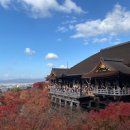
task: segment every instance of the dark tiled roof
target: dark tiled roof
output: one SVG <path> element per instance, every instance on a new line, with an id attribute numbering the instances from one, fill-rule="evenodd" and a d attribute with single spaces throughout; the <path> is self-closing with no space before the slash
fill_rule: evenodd
<path id="1" fill-rule="evenodd" d="M 119 72 L 113 72 L 110 71 L 106 72 L 94 73 L 90 72 L 92 73 L 89 73 L 82 75 L 82 78 L 94 78 L 101 77 L 99 78 L 103 77 L 107 77 L 114 76 L 119 74 Z"/>
<path id="2" fill-rule="evenodd" d="M 68 70 L 69 69 L 56 68 L 52 68 L 51 74 L 53 74 L 57 77 L 59 77 L 63 75 L 66 75 Z"/>
<path id="3" fill-rule="evenodd" d="M 130 64 L 130 42 L 126 42 L 126 43 L 121 44 L 111 47 L 104 49 L 103 49 L 99 52 L 96 54 L 91 56 L 83 61 L 79 63 L 73 67 L 68 71 L 68 75 L 74 75 L 78 74 L 82 75 L 82 74 L 90 72 L 96 65 L 96 64 L 100 62 L 100 58 L 102 57 L 106 57 L 114 59 L 123 59 L 124 64 Z"/>
<path id="4" fill-rule="evenodd" d="M 106 66 L 112 70 L 110 71 L 120 72 L 126 74 L 130 74 L 130 67 L 129 67 L 122 62 L 118 61 L 110 61 L 106 60 L 108 61 L 103 61 Z"/>
<path id="5" fill-rule="evenodd" d="M 94 68 L 99 61 L 100 57 L 101 57 L 100 54 L 101 53 L 96 53 L 98 54 L 93 55 L 90 57 L 79 63 L 73 67 L 68 71 L 68 75 L 74 75 L 78 74 L 82 75 L 84 73 L 88 72 Z"/>
<path id="6" fill-rule="evenodd" d="M 104 49 L 100 51 L 102 57 L 108 57 L 114 59 L 112 58 L 123 59 L 124 63 L 126 64 L 130 64 L 130 42 L 126 42 L 126 43 L 121 44 L 108 48 Z"/>
<path id="7" fill-rule="evenodd" d="M 116 59 L 117 60 L 113 59 L 108 58 L 110 59 L 104 59 L 102 57 L 100 63 L 97 64 L 92 71 L 83 75 L 83 78 L 94 77 L 102 77 L 107 76 L 116 75 L 120 73 L 128 75 L 130 75 L 130 67 L 129 67 L 122 62 L 122 60 Z M 100 64 L 106 65 L 104 66 L 109 69 L 108 71 L 104 71 L 103 73 L 103 71 L 99 72 L 97 72 L 98 68 L 99 68 Z"/>

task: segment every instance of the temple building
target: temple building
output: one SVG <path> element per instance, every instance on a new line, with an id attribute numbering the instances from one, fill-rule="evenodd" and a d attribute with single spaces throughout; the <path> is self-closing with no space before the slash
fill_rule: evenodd
<path id="1" fill-rule="evenodd" d="M 68 106 L 77 108 L 82 107 L 80 108 L 95 109 L 103 108 L 106 106 L 111 102 L 117 102 L 119 101 L 130 102 L 130 42 L 126 42 L 118 45 L 103 49 L 99 52 L 89 57 L 83 61 L 82 61 L 71 68 L 67 69 L 53 68 L 50 74 L 47 78 L 49 82 L 49 92 L 52 102 L 55 104 L 63 106 Z"/>

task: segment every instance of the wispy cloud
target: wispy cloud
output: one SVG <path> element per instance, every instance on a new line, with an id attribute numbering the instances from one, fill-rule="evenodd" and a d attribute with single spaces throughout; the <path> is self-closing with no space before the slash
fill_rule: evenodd
<path id="1" fill-rule="evenodd" d="M 60 65 L 60 68 L 68 68 L 64 65 Z"/>
<path id="2" fill-rule="evenodd" d="M 4 8 L 8 8 L 8 7 L 11 2 L 11 0 L 0 0 L 0 5 Z"/>
<path id="3" fill-rule="evenodd" d="M 117 36 L 117 35 L 130 33 L 130 11 L 128 11 L 120 5 L 118 4 L 117 3 L 114 7 L 114 8 L 111 12 L 107 13 L 107 14 L 103 20 L 99 19 L 83 22 L 85 23 L 76 24 L 74 30 L 75 28 L 76 33 L 71 37 L 76 38 L 86 38 L 102 36 L 106 35 L 111 36 Z M 107 39 L 102 39 L 103 41 Z"/>
<path id="4" fill-rule="evenodd" d="M 110 39 L 105 37 L 103 38 L 95 38 L 93 39 L 93 43 L 102 43 L 110 41 Z"/>
<path id="5" fill-rule="evenodd" d="M 58 59 L 58 55 L 53 53 L 49 53 L 45 56 L 45 60 L 46 58 L 47 60 L 50 59 Z"/>
<path id="6" fill-rule="evenodd" d="M 62 32 L 63 33 L 68 31 L 68 28 L 64 26 L 59 26 L 57 30 L 57 32 Z"/>
<path id="7" fill-rule="evenodd" d="M 73 19 L 69 20 L 62 22 L 62 25 L 71 24 L 77 23 L 78 22 L 77 19 Z"/>
<path id="8" fill-rule="evenodd" d="M 59 10 L 62 11 L 66 12 L 67 13 L 76 12 L 74 13 L 79 13 L 79 14 L 84 12 L 80 7 L 76 5 L 76 3 L 71 0 L 65 0 L 64 4 L 59 6 L 60 7 Z"/>
<path id="9" fill-rule="evenodd" d="M 35 54 L 36 52 L 30 48 L 25 48 L 24 52 L 26 53 L 24 54 L 31 56 Z"/>
<path id="10" fill-rule="evenodd" d="M 49 63 L 48 62 L 47 67 L 52 68 L 55 66 L 51 63 Z"/>
<path id="11" fill-rule="evenodd" d="M 75 29 L 75 26 L 72 24 L 64 24 L 63 26 L 63 24 L 59 26 L 58 27 L 56 31 L 58 32 L 65 33 L 74 29 Z"/>
<path id="12" fill-rule="evenodd" d="M 70 13 L 75 12 L 73 13 L 77 13 L 79 14 L 84 12 L 74 1 L 70 0 L 64 0 L 64 3 L 62 4 L 59 3 L 58 0 L 15 0 L 17 1 L 11 0 L 0 0 L 0 5 L 5 8 L 9 7 L 9 4 L 14 4 L 14 2 L 21 5 L 25 11 L 29 12 L 29 14 L 35 18 L 37 18 L 42 17 L 40 18 L 48 17 L 52 15 L 52 13 L 57 12 Z M 18 5 L 17 8 L 19 7 Z"/>

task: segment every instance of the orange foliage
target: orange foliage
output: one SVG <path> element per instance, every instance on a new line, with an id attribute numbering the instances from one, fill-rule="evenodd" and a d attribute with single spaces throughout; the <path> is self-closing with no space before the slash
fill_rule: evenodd
<path id="1" fill-rule="evenodd" d="M 38 82 L 33 84 L 33 88 L 44 89 L 44 88 L 48 88 L 48 83 L 42 82 Z"/>
<path id="2" fill-rule="evenodd" d="M 122 129 L 126 130 L 130 130 L 130 103 L 125 103 L 121 102 L 121 103 L 110 104 L 106 109 L 102 110 L 99 112 L 95 112 L 93 111 L 89 113 L 88 125 L 92 127 L 93 129 L 91 130 L 95 129 L 106 130 L 112 129 L 113 130 L 122 130 Z"/>
<path id="3" fill-rule="evenodd" d="M 7 92 L 3 94 L 0 98 L 1 105 L 0 106 L 0 130 L 53 130 L 122 130 L 122 129 L 126 130 L 130 130 L 130 103 L 126 103 L 120 102 L 122 103 L 111 104 L 105 109 L 98 112 L 92 111 L 88 113 L 89 112 L 83 112 L 79 110 L 73 111 L 66 108 L 62 108 L 58 110 L 55 110 L 51 108 L 50 101 L 48 97 L 48 86 L 46 83 L 42 84 L 42 89 L 38 87 L 34 87 L 34 88 L 16 92 Z"/>

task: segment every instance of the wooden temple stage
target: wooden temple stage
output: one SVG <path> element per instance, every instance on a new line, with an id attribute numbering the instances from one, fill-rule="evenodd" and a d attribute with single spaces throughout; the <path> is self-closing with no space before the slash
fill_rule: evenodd
<path id="1" fill-rule="evenodd" d="M 49 76 L 47 76 L 47 80 L 49 81 L 49 94 L 53 105 L 63 106 L 64 107 L 77 108 L 81 108 L 90 110 L 94 109 L 95 110 L 105 108 L 109 103 L 113 102 L 117 102 L 121 101 L 126 102 L 130 102 L 130 42 L 126 42 L 128 43 L 119 44 L 119 45 L 104 49 L 97 53 L 98 54 L 93 55 L 81 62 L 69 69 L 53 68 Z"/>

